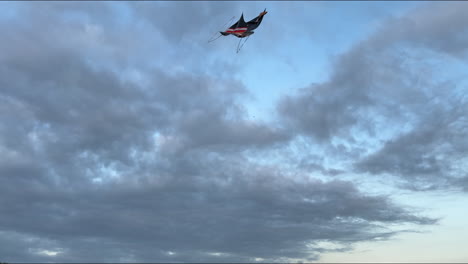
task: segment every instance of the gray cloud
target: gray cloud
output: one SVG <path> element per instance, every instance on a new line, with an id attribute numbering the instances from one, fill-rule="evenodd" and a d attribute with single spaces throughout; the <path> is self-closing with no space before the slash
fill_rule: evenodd
<path id="1" fill-rule="evenodd" d="M 467 90 L 462 78 L 445 71 L 443 67 L 457 67 L 457 60 L 466 57 L 468 40 L 464 33 L 468 24 L 465 14 L 468 8 L 466 3 L 444 3 L 423 4 L 401 17 L 389 18 L 367 39 L 357 44 L 336 59 L 329 80 L 303 89 L 295 95 L 284 96 L 278 105 L 278 110 L 287 126 L 293 129 L 299 135 L 305 135 L 315 142 L 329 144 L 337 140 L 345 141 L 348 149 L 360 151 L 351 158 L 356 162 L 357 172 L 368 172 L 372 174 L 386 173 L 402 177 L 407 187 L 414 189 L 446 188 L 455 186 L 466 173 L 466 169 L 459 165 L 467 151 L 464 137 L 466 137 L 466 99 L 463 95 Z M 369 153 L 369 149 L 377 149 L 374 153 Z"/>
<path id="2" fill-rule="evenodd" d="M 284 258 L 313 259 L 317 257 L 314 242 L 328 240 L 344 244 L 375 239 L 386 239 L 390 235 L 382 223 L 399 223 L 432 224 L 435 220 L 416 216 L 393 204 L 385 197 L 364 195 L 348 182 L 339 181 L 325 182 L 305 178 L 296 180 L 280 176 L 276 170 L 248 165 L 242 167 L 231 161 L 216 160 L 213 164 L 201 168 L 201 172 L 183 177 L 174 175 L 166 181 L 159 181 L 152 177 L 152 182 L 144 181 L 134 184 L 129 183 L 130 179 L 77 191 L 70 190 L 31 188 L 21 196 L 15 195 L 15 191 L 2 190 L 2 215 L 9 215 L 0 221 L 2 228 L 41 239 L 47 237 L 45 248 L 49 244 L 62 249 L 63 255 L 53 259 L 60 261 L 72 261 L 67 251 L 78 260 L 117 261 L 133 255 L 136 261 L 146 261 L 150 259 L 160 261 L 193 261 L 210 260 L 209 253 L 222 253 L 216 258 L 212 255 L 213 260 L 228 261 L 238 260 L 251 261 L 255 258 L 262 258 L 269 262 Z M 14 209 L 6 204 L 13 204 L 23 210 Z M 23 252 L 24 246 L 16 249 Z"/>
<path id="3" fill-rule="evenodd" d="M 468 4 L 463 2 L 452 2 L 448 3 L 432 3 L 418 7 L 402 17 L 390 19 L 388 22 L 389 25 L 382 28 L 380 33 L 374 35 L 371 39 L 374 45 L 385 46 L 394 44 L 394 42 L 403 42 L 406 44 L 423 46 L 434 50 L 452 55 L 458 58 L 461 56 L 466 56 L 468 38 L 466 37 L 468 20 L 464 14 L 468 8 Z"/>
<path id="4" fill-rule="evenodd" d="M 402 17 L 389 19 L 372 35 L 366 40 L 357 44 L 348 51 L 337 58 L 334 64 L 333 71 L 328 81 L 305 88 L 296 95 L 286 96 L 277 107 L 289 124 L 296 127 L 302 132 L 320 140 L 326 140 L 334 136 L 339 136 L 348 132 L 350 127 L 362 125 L 362 120 L 367 120 L 362 115 L 372 111 L 380 111 L 379 107 L 386 106 L 396 113 L 412 111 L 431 98 L 428 93 L 440 88 L 431 74 L 438 75 L 428 60 L 419 57 L 411 48 L 419 45 L 440 52 L 451 54 L 460 54 L 464 52 L 468 39 L 463 38 L 468 22 L 464 15 L 468 5 L 464 3 L 437 3 L 424 6 L 416 9 Z M 436 54 L 425 54 L 439 60 Z M 403 109 L 395 109 L 396 104 L 401 104 Z"/>
<path id="5" fill-rule="evenodd" d="M 18 19 L 0 23 L 2 37 L 0 63 L 0 235 L 2 261 L 21 262 L 53 262 L 222 261 L 254 261 L 256 257 L 269 261 L 297 259 L 315 260 L 323 252 L 336 249 L 322 248 L 319 241 L 329 241 L 339 244 L 345 251 L 355 242 L 389 238 L 397 232 L 384 227 L 388 224 L 410 223 L 417 225 L 434 224 L 436 220 L 417 215 L 384 196 L 367 195 L 348 181 L 321 181 L 295 176 L 279 167 L 258 164 L 244 152 L 255 151 L 260 155 L 274 148 L 285 147 L 291 136 L 275 124 L 249 120 L 241 101 L 248 93 L 239 80 L 150 68 L 139 41 L 122 42 L 119 32 L 97 18 L 115 11 L 106 4 L 77 4 L 77 8 L 55 3 L 41 3 L 49 15 L 42 16 L 37 6 L 21 5 Z M 90 17 L 69 21 L 59 14 L 77 12 Z M 141 79 L 128 78 L 128 67 Z M 27 23 L 21 22 L 27 12 Z M 135 67 L 140 59 L 143 66 Z"/>
<path id="6" fill-rule="evenodd" d="M 467 126 L 465 114 L 467 110 L 465 101 L 454 102 L 448 109 L 440 108 L 435 105 L 430 105 L 427 110 L 427 116 L 412 130 L 386 142 L 380 150 L 367 156 L 355 165 L 358 170 L 375 174 L 387 173 L 400 176 L 407 180 L 406 186 L 413 189 L 435 189 L 451 187 L 460 187 L 461 179 L 466 173 L 466 169 L 462 165 L 468 151 L 468 146 L 465 141 Z M 466 189 L 462 183 L 461 187 Z"/>

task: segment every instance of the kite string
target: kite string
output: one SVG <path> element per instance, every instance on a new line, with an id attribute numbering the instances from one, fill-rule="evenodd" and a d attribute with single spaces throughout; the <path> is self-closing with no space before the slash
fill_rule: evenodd
<path id="1" fill-rule="evenodd" d="M 249 35 L 241 45 L 241 43 L 242 39 L 241 38 L 238 44 L 237 51 L 236 53 L 239 53 L 242 48 L 249 38 L 251 36 Z"/>
<path id="2" fill-rule="evenodd" d="M 217 32 L 215 32 L 212 36 L 208 41 L 208 42 L 212 42 L 216 40 L 222 36 L 223 35 L 219 35 L 219 36 L 215 38 L 215 35 L 219 33 Z M 235 18 L 235 16 L 234 16 L 222 26 L 223 30 L 226 26 L 226 25 L 233 21 Z"/>
<path id="3" fill-rule="evenodd" d="M 220 35 L 215 38 L 214 39 L 214 34 L 210 40 L 208 40 L 208 43 L 210 43 L 216 40 L 222 36 L 223 35 Z"/>

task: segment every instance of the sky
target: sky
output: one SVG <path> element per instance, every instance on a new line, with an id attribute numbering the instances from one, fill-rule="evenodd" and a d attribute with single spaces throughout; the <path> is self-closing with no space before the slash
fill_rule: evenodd
<path id="1" fill-rule="evenodd" d="M 467 66 L 468 51 L 468 2 L 352 1 L 279 1 L 107 2 L 14 1 L 0 3 L 0 221 L 0 262 L 335 262 L 468 262 L 468 209 L 468 97 Z M 239 53 L 235 53 L 238 39 L 230 35 L 209 43 L 209 39 L 225 28 L 231 18 L 238 19 L 242 13 L 249 21 L 265 9 L 269 12 Z"/>

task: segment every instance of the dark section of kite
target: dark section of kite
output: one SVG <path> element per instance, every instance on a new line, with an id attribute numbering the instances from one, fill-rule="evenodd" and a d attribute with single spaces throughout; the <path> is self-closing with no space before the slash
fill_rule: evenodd
<path id="1" fill-rule="evenodd" d="M 237 37 L 241 39 L 238 44 L 237 48 L 237 52 L 239 52 L 242 47 L 250 36 L 255 33 L 254 32 L 254 31 L 261 23 L 265 14 L 267 14 L 266 8 L 265 10 L 258 15 L 258 16 L 251 20 L 247 22 L 246 23 L 243 16 L 243 12 L 239 20 L 231 26 L 226 30 L 224 31 L 220 31 L 221 36 L 224 36 L 232 35 Z M 219 38 L 220 36 L 216 37 L 208 42 L 211 42 Z M 241 44 L 242 38 L 246 38 L 242 44 L 241 46 Z"/>

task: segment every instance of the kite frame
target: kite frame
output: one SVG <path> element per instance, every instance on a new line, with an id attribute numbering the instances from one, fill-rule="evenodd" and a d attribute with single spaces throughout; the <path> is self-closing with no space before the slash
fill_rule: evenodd
<path id="1" fill-rule="evenodd" d="M 217 30 L 208 41 L 208 43 L 210 43 L 216 40 L 222 36 L 223 35 L 220 35 L 216 37 L 217 34 L 219 34 L 219 30 Z M 236 17 L 234 15 L 230 20 L 225 23 L 225 24 L 221 27 L 223 31 L 226 26 L 226 25 L 230 24 Z"/>

